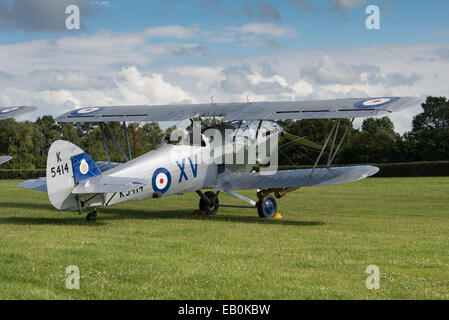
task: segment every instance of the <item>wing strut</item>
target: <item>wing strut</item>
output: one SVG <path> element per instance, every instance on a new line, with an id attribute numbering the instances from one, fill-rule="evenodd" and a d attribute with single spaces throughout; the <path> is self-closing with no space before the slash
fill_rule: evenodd
<path id="1" fill-rule="evenodd" d="M 128 132 L 128 128 L 125 121 L 123 121 L 123 123 L 125 134 L 127 146 L 128 151 L 129 159 L 132 160 L 132 156 L 130 146 Z"/>
<path id="2" fill-rule="evenodd" d="M 347 135 L 351 127 L 354 120 L 354 117 L 351 121 L 351 126 L 348 126 L 343 136 L 335 149 L 334 151 L 334 149 L 338 134 L 338 133 L 340 126 L 341 119 L 338 119 L 335 123 L 327 138 L 326 139 L 325 143 L 318 157 L 315 162 L 309 177 L 312 177 L 316 168 L 317 168 L 319 162 L 332 136 L 333 136 L 332 144 L 331 146 L 329 155 L 326 167 L 329 169 L 335 157 Z"/>
<path id="3" fill-rule="evenodd" d="M 352 126 L 354 119 L 354 117 L 351 121 L 351 126 L 348 126 L 348 127 L 345 132 L 340 142 L 335 150 L 333 154 L 332 155 L 332 151 L 333 147 L 331 150 L 331 154 L 330 152 L 328 163 L 327 165 L 329 168 L 334 159 L 341 146 L 347 135 L 349 131 Z"/>
<path id="4" fill-rule="evenodd" d="M 102 133 L 102 137 L 105 150 L 107 158 L 109 165 L 109 170 L 111 167 L 111 163 L 109 151 L 107 146 L 105 133 L 104 129 L 103 124 L 102 122 L 99 123 L 101 128 Z"/>
<path id="5" fill-rule="evenodd" d="M 337 125 L 337 123 L 335 123 L 325 142 L 325 143 L 319 155 L 316 160 L 310 175 L 311 178 L 323 154 L 325 149 L 326 149 L 328 143 Z"/>
<path id="6" fill-rule="evenodd" d="M 109 127 L 105 121 L 104 124 L 104 125 L 108 131 L 115 145 L 116 145 L 126 162 L 130 161 L 120 146 L 115 136 L 112 131 Z"/>

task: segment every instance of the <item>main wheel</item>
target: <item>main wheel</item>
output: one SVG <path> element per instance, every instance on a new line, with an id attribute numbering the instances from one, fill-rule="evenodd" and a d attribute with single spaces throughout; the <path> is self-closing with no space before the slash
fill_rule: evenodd
<path id="1" fill-rule="evenodd" d="M 214 215 L 217 213 L 219 206 L 219 202 L 217 194 L 211 191 L 209 191 L 204 194 L 209 200 L 210 201 L 210 205 L 204 200 L 201 197 L 199 204 L 199 208 L 204 211 L 208 215 Z"/>
<path id="2" fill-rule="evenodd" d="M 276 214 L 277 210 L 277 203 L 275 199 L 272 195 L 267 195 L 262 199 L 257 202 L 257 206 L 259 217 L 264 218 L 274 218 Z"/>
<path id="3" fill-rule="evenodd" d="M 86 220 L 89 221 L 95 221 L 97 216 L 97 212 L 95 211 L 94 211 L 90 213 L 86 216 Z"/>

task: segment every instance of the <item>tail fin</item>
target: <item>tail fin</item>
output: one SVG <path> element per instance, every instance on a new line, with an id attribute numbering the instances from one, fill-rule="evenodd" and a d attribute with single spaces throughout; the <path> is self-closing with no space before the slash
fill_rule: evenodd
<path id="1" fill-rule="evenodd" d="M 49 200 L 56 209 L 68 211 L 77 210 L 78 207 L 76 195 L 72 194 L 74 188 L 82 180 L 96 176 L 101 175 L 101 171 L 89 155 L 85 153 L 82 149 L 71 143 L 66 141 L 58 140 L 53 143 L 49 150 L 47 160 L 47 188 Z"/>

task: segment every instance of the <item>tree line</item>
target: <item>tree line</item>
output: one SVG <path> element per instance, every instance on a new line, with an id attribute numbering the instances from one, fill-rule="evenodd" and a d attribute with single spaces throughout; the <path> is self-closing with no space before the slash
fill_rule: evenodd
<path id="1" fill-rule="evenodd" d="M 342 138 L 347 128 L 346 138 L 333 163 L 343 164 L 386 163 L 449 160 L 449 100 L 444 97 L 428 97 L 422 105 L 423 112 L 414 117 L 411 131 L 401 135 L 394 131 L 394 125 L 388 117 L 365 119 L 360 129 L 354 129 L 350 120 L 344 119 L 340 121 L 337 141 Z M 4 164 L 1 168 L 45 168 L 48 149 L 53 142 L 60 139 L 69 141 L 77 145 L 98 161 L 106 161 L 107 157 L 103 144 L 101 127 L 97 124 L 85 123 L 56 123 L 51 115 L 39 117 L 36 121 L 17 122 L 13 119 L 0 120 L 0 155 L 12 155 L 14 159 Z M 157 148 L 175 127 L 162 130 L 157 122 L 141 124 L 131 123 L 127 127 L 133 158 Z M 305 137 L 323 146 L 336 121 L 324 120 L 298 120 L 278 121 L 285 131 L 299 137 Z M 311 165 L 318 156 L 318 152 L 280 138 L 280 165 Z M 109 150 L 111 161 L 124 162 L 121 153 L 112 141 L 110 132 L 114 135 L 125 153 L 128 154 L 126 146 L 126 137 L 123 125 L 119 123 L 108 123 L 110 131 L 106 131 L 106 142 Z M 323 154 L 323 159 L 327 159 L 329 147 Z"/>
<path id="2" fill-rule="evenodd" d="M 388 117 L 378 118 L 366 118 L 359 129 L 354 129 L 350 120 L 341 120 L 338 138 L 342 137 L 347 128 L 348 130 L 347 136 L 333 163 L 344 164 L 390 163 L 449 160 L 449 100 L 444 97 L 428 97 L 422 105 L 423 111 L 413 118 L 411 131 L 400 135 L 394 131 L 394 125 Z M 300 121 L 283 121 L 279 122 L 287 132 L 300 136 L 305 136 L 311 140 L 323 145 L 335 122 L 328 120 L 302 120 Z M 292 146 L 285 149 L 280 148 L 280 163 L 285 165 L 300 164 L 310 164 L 317 158 L 317 152 Z M 328 151 L 322 156 L 327 160 Z"/>

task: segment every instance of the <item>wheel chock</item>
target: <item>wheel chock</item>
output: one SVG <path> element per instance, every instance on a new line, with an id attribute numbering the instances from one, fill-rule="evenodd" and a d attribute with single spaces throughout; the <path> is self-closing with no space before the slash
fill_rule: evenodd
<path id="1" fill-rule="evenodd" d="M 203 216 L 207 215 L 205 211 L 203 210 L 194 210 L 193 213 L 193 215 L 198 216 Z"/>
<path id="2" fill-rule="evenodd" d="M 274 219 L 282 219 L 283 217 L 280 213 L 276 213 L 274 217 Z"/>

